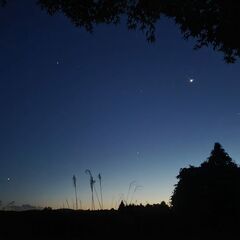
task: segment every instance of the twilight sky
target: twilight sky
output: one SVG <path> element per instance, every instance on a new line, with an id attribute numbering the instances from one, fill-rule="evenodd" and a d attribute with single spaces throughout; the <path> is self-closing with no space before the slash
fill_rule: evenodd
<path id="1" fill-rule="evenodd" d="M 171 21 L 164 19 L 159 23 L 156 43 L 150 45 L 140 31 L 128 31 L 124 25 L 114 26 L 99 25 L 92 34 L 74 27 L 67 18 L 61 15 L 50 17 L 30 0 L 23 1 L 13 0 L 5 7 L 0 9 L 0 161 L 0 199 L 5 204 L 14 200 L 18 205 L 27 203 L 38 206 L 62 207 L 68 200 L 71 205 L 74 198 L 72 179 L 73 174 L 77 175 L 78 193 L 84 209 L 90 207 L 90 194 L 89 179 L 84 170 L 90 168 L 94 176 L 101 172 L 103 183 L 104 207 L 115 207 L 120 198 L 127 195 L 129 183 L 134 180 L 143 187 L 130 196 L 139 203 L 157 203 L 163 200 L 168 202 L 174 187 L 179 169 L 190 164 L 198 165 L 208 157 L 215 141 L 220 142 L 232 158 L 239 164 L 240 158 L 240 93 L 240 61 L 230 66 L 223 61 L 223 56 L 209 48 L 196 51 L 192 50 L 193 42 L 183 40 L 178 29 Z"/>

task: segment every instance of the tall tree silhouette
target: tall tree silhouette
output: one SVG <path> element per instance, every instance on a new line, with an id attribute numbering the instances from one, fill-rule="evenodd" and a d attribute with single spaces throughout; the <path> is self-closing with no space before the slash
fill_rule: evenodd
<path id="1" fill-rule="evenodd" d="M 179 174 L 177 177 L 179 181 L 176 185 L 171 200 L 171 204 L 176 213 L 187 215 L 196 218 L 213 219 L 232 218 L 240 213 L 239 209 L 240 195 L 240 169 L 237 165 L 225 151 L 219 143 L 215 143 L 214 148 L 209 158 L 198 167 L 190 166 L 190 167 L 181 169 Z"/>
<path id="2" fill-rule="evenodd" d="M 120 0 L 116 1 L 106 0 L 83 0 L 79 1 L 69 0 L 37 0 L 42 8 L 47 10 L 49 14 L 53 15 L 57 12 L 61 12 L 66 16 L 78 27 L 82 27 L 91 32 L 96 24 L 103 23 L 108 23 L 118 24 L 122 18 L 126 20 L 128 29 L 140 29 L 146 36 L 147 40 L 151 42 L 155 40 L 155 34 L 158 20 L 163 15 L 173 19 L 180 28 L 184 38 L 194 37 L 196 41 L 195 48 L 200 48 L 204 46 L 211 46 L 215 50 L 223 52 L 226 62 L 230 63 L 235 61 L 240 55 L 240 2 L 231 0 L 226 1 L 218 0 L 183 0 L 173 0 L 169 1 L 163 0 Z"/>

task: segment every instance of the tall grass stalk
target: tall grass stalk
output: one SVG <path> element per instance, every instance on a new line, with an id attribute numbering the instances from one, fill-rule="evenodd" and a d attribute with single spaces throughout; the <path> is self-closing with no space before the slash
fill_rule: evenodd
<path id="1" fill-rule="evenodd" d="M 78 210 L 78 203 L 77 190 L 77 179 L 75 175 L 73 175 L 73 176 L 72 180 L 73 178 L 73 183 L 75 191 L 75 195 L 76 205 L 76 210 Z"/>
<path id="2" fill-rule="evenodd" d="M 92 200 L 91 205 L 91 209 L 94 210 L 95 210 L 94 196 L 93 191 L 94 184 L 95 182 L 93 178 L 90 170 L 88 168 L 87 170 L 86 168 L 85 173 L 89 175 L 90 179 L 90 183 L 91 195 Z"/>
<path id="3" fill-rule="evenodd" d="M 131 190 L 134 184 L 135 186 L 136 182 L 137 181 L 131 181 L 129 185 L 129 186 L 126 199 L 126 204 L 128 204 L 129 195 Z"/>
<path id="4" fill-rule="evenodd" d="M 103 209 L 103 203 L 102 190 L 102 178 L 100 173 L 99 172 L 98 177 L 100 186 L 100 190 L 101 202 L 101 209 Z"/>
<path id="5" fill-rule="evenodd" d="M 94 187 L 94 191 L 96 195 L 96 196 L 100 209 L 102 208 L 101 205 L 97 191 L 95 185 L 96 181 L 94 179 L 93 189 Z"/>
<path id="6" fill-rule="evenodd" d="M 135 187 L 131 198 L 130 205 L 132 203 L 134 195 L 136 192 L 138 190 L 142 188 L 142 186 L 138 185 L 136 186 Z"/>
<path id="7" fill-rule="evenodd" d="M 69 203 L 67 199 L 66 200 L 66 201 L 68 209 L 70 209 Z"/>

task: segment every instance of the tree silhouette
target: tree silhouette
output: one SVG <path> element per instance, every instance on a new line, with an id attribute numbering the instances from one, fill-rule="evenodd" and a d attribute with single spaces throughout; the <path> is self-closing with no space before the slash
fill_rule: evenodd
<path id="1" fill-rule="evenodd" d="M 169 1 L 163 0 L 120 0 L 116 1 L 106 0 L 83 0 L 79 1 L 71 0 L 37 0 L 42 8 L 47 10 L 49 14 L 53 15 L 57 12 L 61 12 L 65 15 L 78 27 L 82 27 L 91 32 L 96 24 L 103 23 L 112 24 L 118 24 L 121 19 L 126 19 L 128 29 L 140 29 L 145 34 L 148 41 L 153 42 L 155 39 L 155 34 L 157 23 L 161 16 L 165 16 L 174 19 L 175 23 L 179 26 L 184 38 L 194 37 L 196 41 L 195 48 L 200 48 L 204 46 L 210 46 L 217 51 L 223 52 L 224 56 L 226 62 L 231 63 L 235 61 L 240 55 L 240 34 L 238 34 L 240 27 L 240 2 L 231 0 L 226 1 L 218 0 L 183 0 L 173 0 Z"/>
<path id="2" fill-rule="evenodd" d="M 215 143 L 214 148 L 211 153 L 211 154 L 207 161 L 203 162 L 201 165 L 202 167 L 206 167 L 206 168 L 210 167 L 214 168 L 215 167 L 228 167 L 237 168 L 236 162 L 235 164 L 229 155 L 228 155 L 219 143 Z"/>
<path id="3" fill-rule="evenodd" d="M 124 210 L 125 206 L 125 205 L 123 201 L 124 200 L 122 200 L 118 208 L 119 212 L 120 211 Z"/>
<path id="4" fill-rule="evenodd" d="M 198 167 L 190 166 L 190 167 L 181 169 L 179 174 L 177 177 L 179 180 L 175 187 L 173 194 L 171 198 L 171 203 L 174 211 L 179 214 L 183 214 L 186 216 L 190 216 L 195 219 L 197 218 L 202 219 L 217 219 L 230 218 L 232 219 L 240 213 L 239 209 L 240 195 L 240 168 L 233 161 L 230 157 L 224 150 L 219 143 L 215 143 L 214 148 L 209 158 Z"/>

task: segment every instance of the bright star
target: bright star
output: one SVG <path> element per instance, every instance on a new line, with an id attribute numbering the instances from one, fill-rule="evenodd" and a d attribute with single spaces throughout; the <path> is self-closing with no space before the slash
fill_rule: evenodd
<path id="1" fill-rule="evenodd" d="M 193 77 L 192 79 L 191 77 L 189 80 L 190 83 L 193 83 L 194 81 Z"/>

